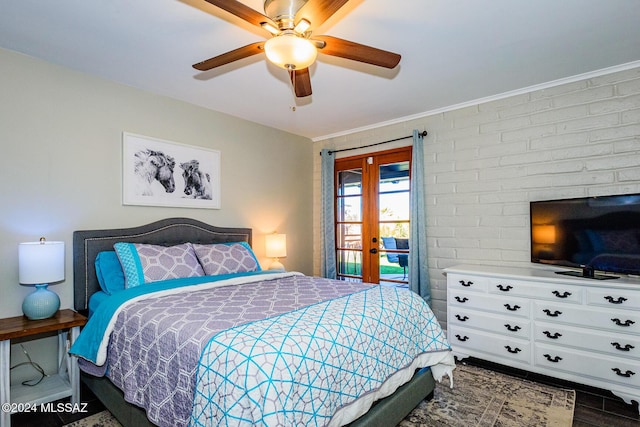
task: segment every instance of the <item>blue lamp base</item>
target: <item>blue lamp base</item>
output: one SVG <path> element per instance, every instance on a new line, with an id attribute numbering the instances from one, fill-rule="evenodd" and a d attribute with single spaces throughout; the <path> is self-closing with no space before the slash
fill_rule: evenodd
<path id="1" fill-rule="evenodd" d="M 60 300 L 57 294 L 47 289 L 48 284 L 35 284 L 36 290 L 25 297 L 23 301 L 22 308 L 24 314 L 28 319 L 33 320 L 46 319 L 55 315 L 60 306 Z"/>

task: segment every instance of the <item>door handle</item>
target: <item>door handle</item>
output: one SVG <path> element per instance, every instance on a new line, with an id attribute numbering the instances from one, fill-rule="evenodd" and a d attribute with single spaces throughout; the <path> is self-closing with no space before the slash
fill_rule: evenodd
<path id="1" fill-rule="evenodd" d="M 368 251 L 372 254 L 374 254 L 378 253 L 378 249 L 377 248 L 373 248 Z"/>

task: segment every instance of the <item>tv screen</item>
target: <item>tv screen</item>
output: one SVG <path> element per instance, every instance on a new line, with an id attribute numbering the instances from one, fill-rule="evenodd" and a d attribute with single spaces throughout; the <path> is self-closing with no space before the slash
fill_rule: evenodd
<path id="1" fill-rule="evenodd" d="M 631 194 L 530 202 L 531 262 L 580 268 L 579 272 L 565 271 L 559 273 L 600 279 L 615 278 L 616 276 L 594 274 L 594 271 L 640 275 L 640 194 Z"/>

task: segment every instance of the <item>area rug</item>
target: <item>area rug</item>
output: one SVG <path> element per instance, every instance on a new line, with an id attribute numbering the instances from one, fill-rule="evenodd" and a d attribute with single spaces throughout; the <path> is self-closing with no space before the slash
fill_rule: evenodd
<path id="1" fill-rule="evenodd" d="M 115 418 L 111 413 L 106 410 L 90 416 L 66 425 L 63 427 L 121 427 L 121 425 Z"/>
<path id="2" fill-rule="evenodd" d="M 449 427 L 559 427 L 572 425 L 575 402 L 575 391 L 556 388 L 506 375 L 470 365 L 458 364 L 454 372 L 454 387 L 450 389 L 448 378 L 437 384 L 432 400 L 422 402 L 400 423 L 398 427 L 419 427 L 426 426 Z M 108 411 L 104 411 L 68 425 L 64 427 L 121 427 Z"/>
<path id="3" fill-rule="evenodd" d="M 398 426 L 405 427 L 430 426 L 449 427 L 447 426 L 510 427 L 572 426 L 575 401 L 575 391 L 557 388 L 525 380 L 469 365 L 458 364 L 454 372 L 454 387 L 450 389 L 448 380 L 438 383 L 432 401 L 422 401 Z"/>

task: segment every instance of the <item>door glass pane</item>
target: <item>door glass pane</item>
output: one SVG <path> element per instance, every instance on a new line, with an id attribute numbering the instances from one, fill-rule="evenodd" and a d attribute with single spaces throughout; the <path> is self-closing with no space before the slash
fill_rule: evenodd
<path id="1" fill-rule="evenodd" d="M 339 197 L 337 202 L 338 204 L 338 221 L 362 221 L 362 197 L 358 195 L 359 196 L 353 196 Z"/>
<path id="2" fill-rule="evenodd" d="M 354 169 L 342 171 L 338 172 L 338 196 L 353 195 L 362 195 L 362 169 L 358 168 L 359 169 Z"/>
<path id="3" fill-rule="evenodd" d="M 381 284 L 391 284 L 403 286 L 408 283 L 409 226 L 410 184 L 409 161 L 390 164 L 381 165 L 379 171 L 379 224 L 380 246 L 379 251 L 380 255 L 379 270 Z"/>
<path id="4" fill-rule="evenodd" d="M 336 223 L 337 236 L 336 243 L 338 248 L 337 261 L 338 277 L 344 280 L 354 280 L 361 281 L 362 275 L 362 171 L 361 168 L 338 171 L 337 177 L 338 181 Z"/>

